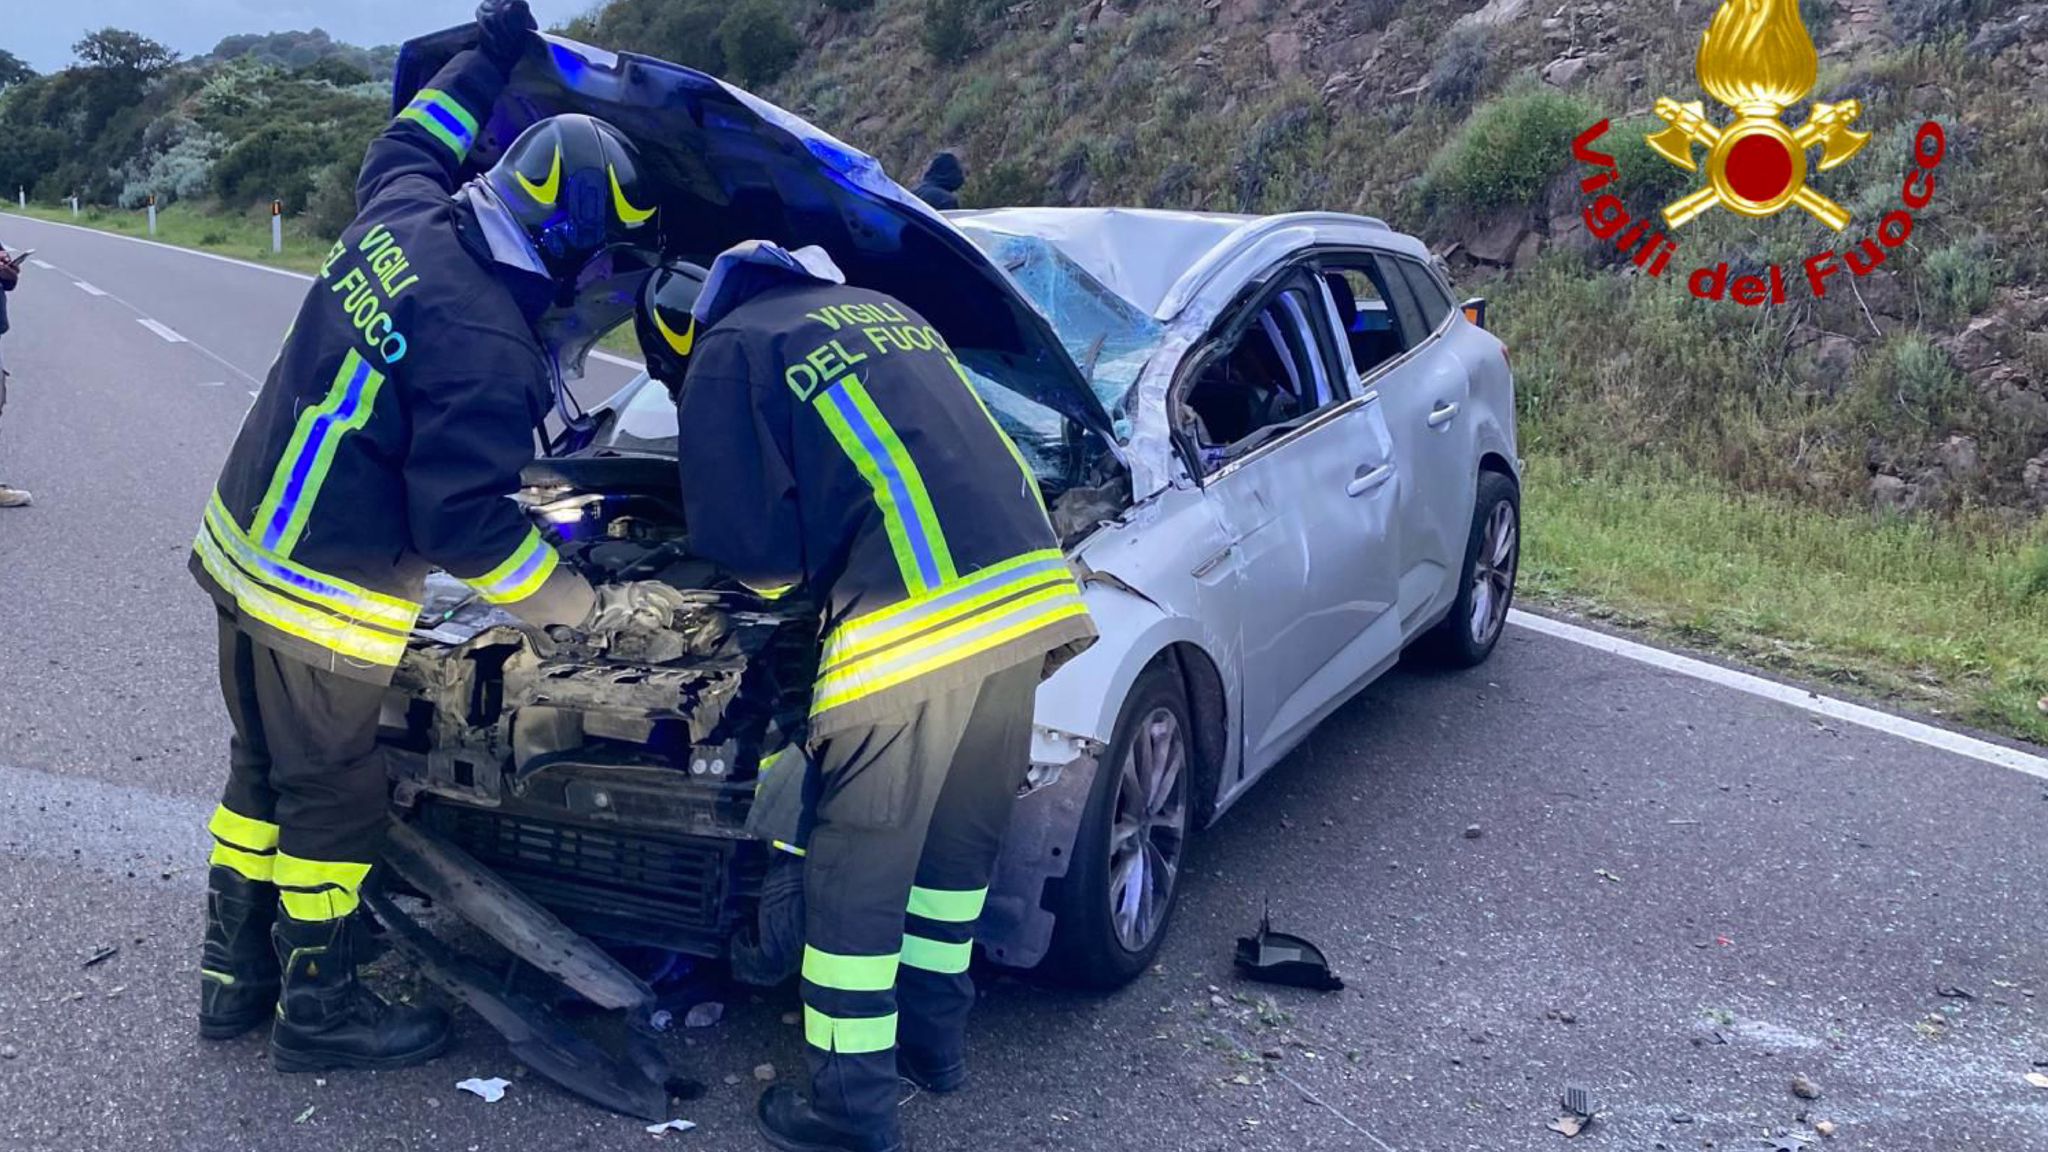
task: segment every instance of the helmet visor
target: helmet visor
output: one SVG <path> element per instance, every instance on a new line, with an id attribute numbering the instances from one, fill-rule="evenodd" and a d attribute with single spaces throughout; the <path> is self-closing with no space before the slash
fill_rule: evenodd
<path id="1" fill-rule="evenodd" d="M 656 252 L 633 245 L 617 244 L 601 249 L 579 268 L 571 284 L 565 287 L 554 305 L 545 311 L 535 325 L 538 336 L 565 375 L 581 376 L 588 354 L 604 335 L 632 318 L 643 286 L 661 260 Z"/>

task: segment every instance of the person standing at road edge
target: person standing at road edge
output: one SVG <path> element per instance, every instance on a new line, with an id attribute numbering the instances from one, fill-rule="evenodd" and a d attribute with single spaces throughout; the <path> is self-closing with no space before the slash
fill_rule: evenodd
<path id="1" fill-rule="evenodd" d="M 748 241 L 718 258 L 688 314 L 662 315 L 662 272 L 642 297 L 660 340 L 642 340 L 653 375 L 683 380 L 678 399 L 680 481 L 693 550 L 771 601 L 799 589 L 822 606 L 822 651 L 810 709 L 809 748 L 820 790 L 805 860 L 802 984 L 810 1095 L 777 1085 L 760 1098 L 756 1126 L 783 1152 L 893 1152 L 901 1147 L 898 1074 L 936 1093 L 957 1090 L 966 1080 L 964 1029 L 975 994 L 969 971 L 974 932 L 1019 788 L 1027 775 L 1034 695 L 1050 659 L 1081 651 L 1097 636 L 1027 463 L 984 406 L 944 337 L 906 305 L 881 293 L 849 287 L 825 252 Z"/>
<path id="2" fill-rule="evenodd" d="M 663 586 L 621 585 L 594 592 L 511 501 L 557 383 L 533 325 L 615 246 L 654 235 L 654 210 L 628 142 L 606 124 L 578 115 L 542 120 L 520 135 L 488 173 L 458 188 L 463 167 L 515 64 L 539 42 L 526 0 L 485 0 L 476 13 L 481 48 L 459 52 L 370 145 L 357 186 L 358 216 L 330 251 L 227 458 L 195 542 L 190 568 L 218 606 L 221 686 L 233 728 L 228 784 L 209 825 L 213 840 L 201 968 L 200 1033 L 225 1039 L 270 1021 L 272 1062 L 280 1071 L 399 1067 L 429 1059 L 445 1046 L 450 1025 L 439 1009 L 386 1004 L 356 977 L 359 893 L 380 855 L 389 787 L 375 739 L 382 698 L 419 614 L 428 568 L 438 565 L 529 624 L 609 632 L 666 626 L 681 598 Z"/>
<path id="3" fill-rule="evenodd" d="M 0 338 L 4 338 L 9 330 L 6 296 L 14 291 L 19 281 L 20 269 L 17 259 L 8 254 L 4 246 L 0 244 Z M 32 501 L 31 493 L 0 482 L 0 508 L 28 506 Z M 0 413 L 4 413 L 9 375 L 5 366 L 4 346 L 0 346 Z"/>

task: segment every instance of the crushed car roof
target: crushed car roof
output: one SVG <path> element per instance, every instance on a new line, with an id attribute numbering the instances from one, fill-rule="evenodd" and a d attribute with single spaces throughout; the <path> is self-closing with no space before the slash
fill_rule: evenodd
<path id="1" fill-rule="evenodd" d="M 1212 290 L 1234 293 L 1243 279 L 1227 272 L 1242 264 L 1246 274 L 1262 270 L 1264 256 L 1309 246 L 1363 244 L 1428 259 L 1427 247 L 1374 218 L 1337 213 L 1298 213 L 1264 216 L 1124 208 L 1006 208 L 948 213 L 948 218 L 968 234 L 1004 233 L 1032 236 L 1047 240 L 1106 287 L 1155 319 L 1170 322 Z"/>

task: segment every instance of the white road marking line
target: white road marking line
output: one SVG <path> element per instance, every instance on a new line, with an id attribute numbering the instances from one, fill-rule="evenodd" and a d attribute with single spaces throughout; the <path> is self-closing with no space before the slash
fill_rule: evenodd
<path id="1" fill-rule="evenodd" d="M 29 263 L 36 268 L 46 270 L 54 270 L 54 266 L 40 259 L 31 258 Z"/>
<path id="2" fill-rule="evenodd" d="M 146 245 L 201 258 L 240 266 L 305 281 L 315 279 L 310 275 L 290 270 L 141 238 L 124 235 L 78 225 L 67 224 L 6 212 L 7 216 L 36 224 L 82 232 L 115 240 Z"/>
<path id="3" fill-rule="evenodd" d="M 96 236 L 146 245 L 201 258 L 238 266 L 309 282 L 315 280 L 314 276 L 300 272 L 131 236 L 31 217 L 20 217 L 35 223 L 89 233 Z M 592 359 L 637 371 L 645 370 L 642 362 L 619 356 L 600 349 L 589 354 Z"/>
<path id="4" fill-rule="evenodd" d="M 110 294 L 85 281 L 74 281 L 74 286 L 88 294 L 97 297 L 104 297 Z"/>
<path id="5" fill-rule="evenodd" d="M 204 381 L 199 384 L 200 387 L 214 388 L 225 387 L 225 381 Z"/>
<path id="6" fill-rule="evenodd" d="M 2048 758 L 1781 683 L 1553 619 L 1513 609 L 1508 622 L 1528 630 L 1768 700 L 2048 781 Z"/>
<path id="7" fill-rule="evenodd" d="M 251 398 L 253 400 L 259 397 L 259 392 L 256 390 L 249 390 L 248 394 Z"/>
<path id="8" fill-rule="evenodd" d="M 150 317 L 138 317 L 138 323 L 147 328 L 166 341 L 172 343 L 188 343 L 187 338 Z"/>

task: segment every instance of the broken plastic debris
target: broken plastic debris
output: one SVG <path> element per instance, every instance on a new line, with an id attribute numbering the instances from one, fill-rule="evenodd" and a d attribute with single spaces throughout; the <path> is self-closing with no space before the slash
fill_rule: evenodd
<path id="1" fill-rule="evenodd" d="M 1575 1137 L 1592 1125 L 1594 1118 L 1594 1111 L 1588 1091 L 1582 1087 L 1568 1086 L 1563 1093 L 1559 1103 L 1565 1114 L 1545 1124 L 1547 1128 L 1568 1138 Z"/>
<path id="2" fill-rule="evenodd" d="M 1824 1138 L 1831 1138 L 1837 1130 L 1837 1126 L 1832 1120 L 1819 1120 L 1813 1126 L 1815 1131 Z"/>
<path id="3" fill-rule="evenodd" d="M 488 1103 L 495 1102 L 502 1098 L 510 1082 L 502 1078 L 493 1078 L 488 1079 L 472 1078 L 458 1082 L 455 1086 L 457 1090 L 466 1091 L 478 1096 Z"/>
<path id="4" fill-rule="evenodd" d="M 697 1126 L 691 1121 L 680 1119 L 673 1119 L 662 1123 L 648 1125 L 645 1130 L 658 1138 L 669 1132 L 688 1132 Z"/>
<path id="5" fill-rule="evenodd" d="M 317 1106 L 309 1105 L 299 1114 L 293 1120 L 293 1124 L 303 1124 L 309 1120 L 314 1114 Z"/>
<path id="6" fill-rule="evenodd" d="M 1803 1100 L 1815 1100 L 1820 1098 L 1822 1094 L 1820 1087 L 1808 1077 L 1802 1074 L 1795 1074 L 1791 1080 L 1789 1085 L 1791 1093 L 1796 1097 Z"/>
<path id="7" fill-rule="evenodd" d="M 714 1001 L 707 1001 L 693 1006 L 688 1011 L 685 1017 L 685 1025 L 689 1028 L 703 1028 L 715 1025 L 722 1019 L 724 1008 L 722 1003 Z"/>
<path id="8" fill-rule="evenodd" d="M 1300 937 L 1272 931 L 1268 908 L 1256 936 L 1240 938 L 1236 945 L 1235 964 L 1243 975 L 1257 981 L 1321 991 L 1338 991 L 1344 988 L 1344 982 L 1331 971 L 1327 958 L 1317 946 Z"/>
<path id="9" fill-rule="evenodd" d="M 2048 1089 L 2048 1074 L 2037 1072 L 2026 1073 L 2024 1078 L 2027 1083 L 2037 1088 Z"/>
<path id="10" fill-rule="evenodd" d="M 1944 985 L 1936 988 L 1936 995 L 1944 998 L 1966 1000 L 1976 1000 L 1975 994 L 1959 986 L 1949 985 Z"/>
<path id="11" fill-rule="evenodd" d="M 90 968 L 103 962 L 117 954 L 120 950 L 119 946 L 107 946 L 98 950 L 90 957 L 82 963 L 81 968 Z"/>

